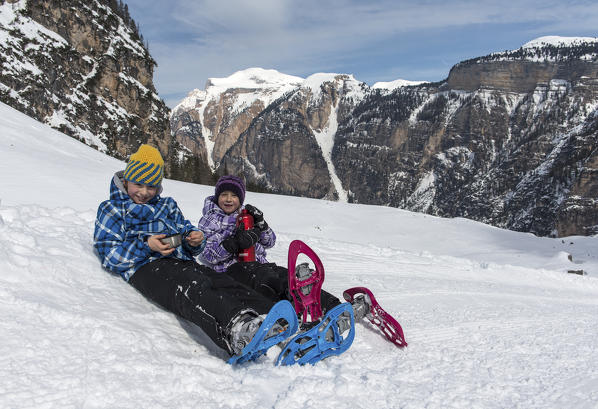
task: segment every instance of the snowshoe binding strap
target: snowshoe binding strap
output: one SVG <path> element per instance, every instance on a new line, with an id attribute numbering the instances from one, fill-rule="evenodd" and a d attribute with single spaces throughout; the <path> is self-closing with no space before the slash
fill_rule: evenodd
<path id="1" fill-rule="evenodd" d="M 308 315 L 311 322 L 316 321 L 322 316 L 321 303 L 320 298 L 322 285 L 325 277 L 323 264 L 315 252 L 306 244 L 299 240 L 294 240 L 289 244 L 288 259 L 289 290 L 292 297 L 296 312 L 300 315 L 303 322 L 308 322 Z M 305 279 L 297 277 L 298 267 L 302 266 L 296 266 L 297 256 L 302 253 L 309 257 L 314 263 L 316 270 L 310 272 L 309 277 Z"/>
<path id="2" fill-rule="evenodd" d="M 343 296 L 347 302 L 353 303 L 357 297 L 362 296 L 369 300 L 369 312 L 366 316 L 370 322 L 379 328 L 387 339 L 399 347 L 405 347 L 408 345 L 405 339 L 401 325 L 379 305 L 371 291 L 364 287 L 355 287 L 346 290 L 343 292 Z"/>
<path id="3" fill-rule="evenodd" d="M 349 303 L 343 303 L 333 308 L 323 317 L 321 322 L 307 331 L 299 334 L 289 341 L 277 358 L 276 365 L 293 365 L 296 363 L 303 365 L 308 363 L 312 365 L 323 359 L 333 355 L 339 355 L 347 350 L 351 345 L 354 339 L 355 333 L 355 324 L 352 307 Z M 349 331 L 344 338 L 339 331 L 339 319 L 344 320 L 348 320 L 350 324 Z M 346 327 L 346 325 L 341 325 L 341 327 Z"/>
<path id="4" fill-rule="evenodd" d="M 254 360 L 266 353 L 269 348 L 287 339 L 297 331 L 298 323 L 296 313 L 290 302 L 286 300 L 281 300 L 272 307 L 250 342 L 246 345 L 240 353 L 231 357 L 227 362 L 230 364 L 240 364 L 245 362 Z M 284 320 L 287 324 L 283 331 L 279 332 L 275 330 L 271 331 L 275 325 L 279 320 Z"/>

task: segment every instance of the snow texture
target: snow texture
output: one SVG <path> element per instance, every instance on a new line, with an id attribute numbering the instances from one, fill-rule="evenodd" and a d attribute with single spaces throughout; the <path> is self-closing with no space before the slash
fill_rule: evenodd
<path id="1" fill-rule="evenodd" d="M 98 203 L 108 197 L 111 174 L 125 165 L 0 103 L 0 379 L 0 408 L 536 408 L 598 408 L 598 262 L 596 237 L 543 238 L 499 229 L 463 219 L 445 219 L 389 208 L 262 194 L 249 192 L 246 201 L 259 207 L 280 238 L 269 254 L 270 260 L 284 266 L 290 240 L 302 239 L 319 254 L 327 271 L 324 288 L 339 297 L 344 289 L 362 284 L 373 291 L 381 305 L 402 324 L 409 346 L 398 350 L 369 325 L 358 323 L 355 344 L 345 353 L 312 366 L 274 367 L 278 346 L 256 362 L 236 367 L 225 364 L 222 355 L 199 329 L 150 303 L 119 278 L 103 270 L 92 249 L 93 224 Z M 195 223 L 200 216 L 202 199 L 213 192 L 213 187 L 164 180 L 165 194 L 175 197 L 187 217 Z M 566 274 L 571 269 L 587 271 L 587 275 Z"/>

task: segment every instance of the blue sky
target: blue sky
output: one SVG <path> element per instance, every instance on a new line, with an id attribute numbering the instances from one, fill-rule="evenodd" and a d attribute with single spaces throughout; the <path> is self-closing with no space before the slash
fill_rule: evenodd
<path id="1" fill-rule="evenodd" d="M 157 91 L 171 108 L 195 88 L 203 89 L 208 78 L 228 76 L 237 71 L 253 67 L 260 67 L 302 77 L 321 72 L 354 74 L 355 78 L 370 84 L 398 79 L 436 81 L 446 78 L 451 67 L 460 61 L 494 52 L 515 49 L 534 38 L 549 35 L 598 37 L 598 1 L 584 1 L 523 0 L 510 2 L 506 1 L 469 0 L 455 1 L 426 0 L 417 2 L 381 0 L 178 0 L 125 0 L 132 18 L 139 23 L 142 35 L 149 43 L 150 52 L 158 64 L 154 78 Z"/>

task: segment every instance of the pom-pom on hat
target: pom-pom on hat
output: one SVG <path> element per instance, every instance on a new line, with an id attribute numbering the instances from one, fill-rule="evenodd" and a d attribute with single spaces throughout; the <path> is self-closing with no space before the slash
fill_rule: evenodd
<path id="1" fill-rule="evenodd" d="M 231 175 L 227 175 L 219 178 L 216 184 L 215 189 L 215 194 L 214 201 L 217 203 L 219 197 L 222 192 L 227 191 L 231 191 L 237 195 L 241 204 L 243 204 L 246 190 L 245 185 L 242 179 L 236 176 Z"/>
<path id="2" fill-rule="evenodd" d="M 164 168 L 164 161 L 159 151 L 155 148 L 147 144 L 143 144 L 139 148 L 137 152 L 131 155 L 124 172 L 124 179 L 131 182 L 151 186 L 159 186 L 163 178 Z"/>

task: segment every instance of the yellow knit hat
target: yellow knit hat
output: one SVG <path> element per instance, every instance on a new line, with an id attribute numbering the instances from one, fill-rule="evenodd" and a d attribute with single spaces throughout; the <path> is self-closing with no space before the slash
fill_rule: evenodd
<path id="1" fill-rule="evenodd" d="M 155 148 L 146 144 L 144 144 L 139 147 L 138 151 L 130 156 L 127 166 L 124 172 L 124 179 L 131 182 L 151 186 L 159 186 L 163 178 L 164 162 L 160 152 Z"/>

